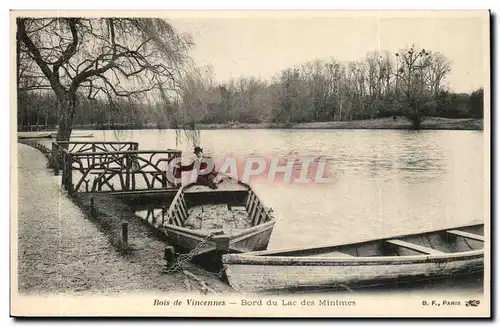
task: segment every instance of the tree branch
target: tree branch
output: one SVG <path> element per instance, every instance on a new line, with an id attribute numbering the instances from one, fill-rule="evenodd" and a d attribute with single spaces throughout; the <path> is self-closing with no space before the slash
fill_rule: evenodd
<path id="1" fill-rule="evenodd" d="M 57 75 L 57 72 L 61 66 L 65 63 L 67 63 L 76 52 L 77 47 L 79 40 L 77 31 L 76 26 L 78 21 L 74 18 L 69 18 L 67 20 L 72 36 L 72 41 L 62 53 L 60 57 L 57 61 L 53 63 L 53 70 Z"/>
<path id="2" fill-rule="evenodd" d="M 115 36 L 114 23 L 113 19 L 109 19 L 108 23 L 109 27 L 111 44 L 112 44 L 112 57 L 108 63 L 108 64 L 102 67 L 91 70 L 84 71 L 76 76 L 71 83 L 70 90 L 75 93 L 79 85 L 88 78 L 92 76 L 100 75 L 108 70 L 114 66 L 117 55 L 116 43 Z M 97 60 L 96 63 L 97 65 Z"/>

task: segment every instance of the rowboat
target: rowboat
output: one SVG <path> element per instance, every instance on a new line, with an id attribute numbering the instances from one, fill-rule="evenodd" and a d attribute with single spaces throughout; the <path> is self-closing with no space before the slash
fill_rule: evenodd
<path id="1" fill-rule="evenodd" d="M 71 134 L 71 138 L 93 138 L 94 136 L 94 134 L 93 133 L 89 133 L 81 132 L 83 133 L 74 132 Z M 50 133 L 49 138 L 55 138 L 57 137 L 57 133 Z"/>
<path id="2" fill-rule="evenodd" d="M 50 132 L 18 132 L 17 134 L 19 139 L 24 139 L 41 138 L 49 138 L 50 136 Z"/>
<path id="3" fill-rule="evenodd" d="M 270 208 L 264 205 L 252 188 L 248 185 L 239 181 L 229 180 L 224 180 L 216 190 L 203 185 L 191 184 L 181 187 L 176 194 L 168 210 L 163 216 L 161 229 L 167 237 L 169 243 L 179 249 L 179 252 L 186 252 L 196 250 L 196 257 L 216 257 L 215 262 L 221 263 L 221 255 L 227 253 L 238 253 L 265 250 L 268 245 L 271 234 L 275 224 L 275 219 Z"/>
<path id="4" fill-rule="evenodd" d="M 49 138 L 54 139 L 58 136 L 56 132 L 18 132 L 18 138 L 21 139 L 45 138 Z M 71 135 L 71 138 L 90 138 L 94 137 L 94 133 L 86 133 L 82 132 L 82 133 L 73 132 Z"/>
<path id="5" fill-rule="evenodd" d="M 315 289 L 334 289 L 366 287 L 409 280 L 430 279 L 434 277 L 447 277 L 484 272 L 484 224 L 476 224 L 461 227 L 408 235 L 341 245 L 270 251 L 253 252 L 241 254 L 228 254 L 223 256 L 223 263 L 229 284 L 237 291 L 244 293 L 279 292 L 283 290 L 300 291 Z"/>

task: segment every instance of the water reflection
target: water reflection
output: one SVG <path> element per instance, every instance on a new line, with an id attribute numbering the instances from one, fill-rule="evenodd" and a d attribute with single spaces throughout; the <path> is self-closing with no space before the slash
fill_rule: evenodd
<path id="1" fill-rule="evenodd" d="M 400 135 L 400 141 L 396 142 L 401 145 L 401 151 L 396 152 L 398 157 L 396 159 L 399 175 L 405 183 L 428 183 L 435 179 L 442 178 L 445 168 L 444 163 L 443 150 L 438 142 L 433 142 L 432 138 L 434 137 L 432 133 L 408 131 L 408 132 L 397 134 L 396 137 Z"/>

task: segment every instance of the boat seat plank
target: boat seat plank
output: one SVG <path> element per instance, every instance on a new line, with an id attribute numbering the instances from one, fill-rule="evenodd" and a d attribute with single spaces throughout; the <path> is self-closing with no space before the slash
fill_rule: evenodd
<path id="1" fill-rule="evenodd" d="M 184 202 L 182 197 L 180 197 L 178 203 L 178 209 L 180 212 L 184 221 L 188 218 L 188 214 L 186 208 L 185 202 Z"/>
<path id="2" fill-rule="evenodd" d="M 179 211 L 181 214 L 183 221 L 184 221 L 188 219 L 188 215 L 187 212 L 181 204 L 179 207 Z"/>
<path id="3" fill-rule="evenodd" d="M 176 207 L 175 206 L 176 210 L 180 216 L 180 217 L 183 222 L 188 218 L 187 213 L 184 212 L 182 206 L 182 205 L 179 201 Z"/>
<path id="4" fill-rule="evenodd" d="M 171 219 L 174 225 L 176 225 L 180 227 L 184 224 L 182 224 L 182 219 L 178 211 L 177 211 L 175 207 L 171 214 Z"/>
<path id="5" fill-rule="evenodd" d="M 264 207 L 263 209 L 260 213 L 258 217 L 257 225 L 258 224 L 265 223 L 265 222 L 270 220 L 269 215 Z"/>
<path id="6" fill-rule="evenodd" d="M 466 232 L 458 230 L 448 230 L 447 233 L 450 234 L 474 240 L 484 242 L 484 236 L 476 234 Z"/>
<path id="7" fill-rule="evenodd" d="M 245 206 L 247 210 L 248 212 L 249 206 L 253 197 L 253 192 L 249 192 L 246 198 L 245 202 Z"/>
<path id="8" fill-rule="evenodd" d="M 401 240 L 397 239 L 386 240 L 387 243 L 401 247 L 425 254 L 432 254 L 434 255 L 443 254 L 445 253 L 431 248 L 419 245 Z"/>
<path id="9" fill-rule="evenodd" d="M 351 258 L 356 257 L 347 253 L 337 251 L 333 252 L 329 252 L 318 254 L 314 254 L 310 256 L 319 257 L 327 257 L 331 258 L 344 257 L 351 257 Z"/>
<path id="10" fill-rule="evenodd" d="M 247 187 L 241 184 L 227 182 L 227 183 L 224 182 L 217 185 L 217 189 L 213 189 L 205 185 L 201 185 L 197 184 L 188 186 L 182 191 L 185 193 L 202 193 L 206 192 L 210 193 L 217 192 L 221 192 L 244 191 L 248 191 Z"/>
<path id="11" fill-rule="evenodd" d="M 258 210 L 260 206 L 260 204 L 256 198 L 255 200 L 255 204 L 250 213 L 249 217 L 251 221 L 254 221 L 257 214 Z"/>
<path id="12" fill-rule="evenodd" d="M 263 207 L 261 206 L 259 206 L 259 210 L 257 210 L 251 218 L 251 219 L 253 226 L 254 226 L 258 225 L 260 220 L 261 220 L 261 216 L 263 211 Z"/>

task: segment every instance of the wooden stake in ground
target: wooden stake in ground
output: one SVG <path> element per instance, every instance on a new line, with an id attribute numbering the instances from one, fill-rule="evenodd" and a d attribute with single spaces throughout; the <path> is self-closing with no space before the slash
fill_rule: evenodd
<path id="1" fill-rule="evenodd" d="M 128 248 L 128 224 L 127 222 L 123 222 L 122 225 L 122 252 L 125 252 Z"/>

